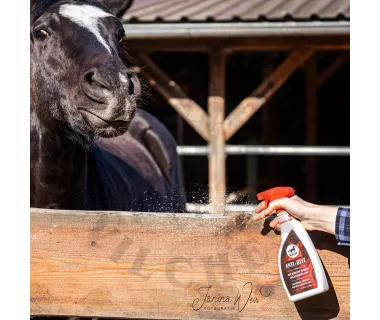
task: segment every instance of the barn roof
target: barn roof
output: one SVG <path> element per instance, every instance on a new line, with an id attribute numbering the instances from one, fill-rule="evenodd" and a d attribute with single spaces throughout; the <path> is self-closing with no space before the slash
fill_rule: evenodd
<path id="1" fill-rule="evenodd" d="M 244 37 L 315 36 L 348 36 L 350 32 L 350 0 L 345 0 L 134 0 L 132 5 L 122 18 L 128 38 L 142 39 L 179 38 L 183 39 L 209 37 L 219 38 Z"/>
<path id="2" fill-rule="evenodd" d="M 123 17 L 123 21 L 131 23 L 136 22 L 152 23 L 173 22 L 248 22 L 273 21 L 325 21 L 350 20 L 350 0 L 134 0 L 133 4 Z"/>

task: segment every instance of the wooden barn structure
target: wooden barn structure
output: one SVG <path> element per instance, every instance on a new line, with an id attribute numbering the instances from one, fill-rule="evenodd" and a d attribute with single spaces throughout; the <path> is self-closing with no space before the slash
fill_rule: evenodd
<path id="1" fill-rule="evenodd" d="M 123 19 L 128 40 L 129 60 L 136 70 L 177 112 L 177 141 L 181 136 L 182 120 L 186 121 L 204 141 L 198 145 L 180 145 L 178 149 L 183 156 L 208 156 L 209 187 L 210 203 L 204 206 L 189 203 L 189 211 L 205 211 L 201 213 L 169 214 L 130 212 L 80 212 L 31 208 L 31 315 L 37 317 L 46 315 L 141 319 L 345 319 L 350 317 L 350 248 L 337 246 L 335 237 L 317 232 L 310 233 L 325 267 L 330 288 L 326 293 L 294 303 L 289 301 L 281 284 L 277 261 L 280 237 L 268 227 L 269 220 L 254 222 L 251 214 L 243 211 L 252 210 L 252 206 L 226 206 L 226 155 L 242 155 L 250 157 L 250 167 L 254 168 L 256 155 L 298 155 L 306 157 L 307 196 L 310 201 L 316 195 L 316 156 L 349 156 L 349 146 L 317 146 L 317 132 L 318 90 L 340 68 L 349 62 L 350 10 L 349 0 L 135 0 Z M 304 145 L 244 144 L 228 144 L 239 129 L 261 110 L 265 111 L 270 101 L 297 69 L 302 69 L 305 75 L 305 110 Z M 252 86 L 251 92 L 227 113 L 226 103 L 226 69 L 232 55 L 243 52 L 270 52 L 281 53 L 281 59 L 264 65 L 262 82 Z M 208 53 L 208 96 L 204 106 L 188 95 L 185 86 L 175 81 L 153 57 L 156 52 L 167 54 L 173 52 Z M 261 121 L 265 135 L 267 119 L 271 116 L 269 112 L 263 112 Z M 320 53 L 330 56 L 320 65 Z M 254 183 L 256 174 L 253 169 L 249 179 Z"/>
<path id="2" fill-rule="evenodd" d="M 218 1 L 212 0 L 166 1 L 136 0 L 126 14 L 124 18 L 131 63 L 145 68 L 137 69 L 153 88 L 158 91 L 188 124 L 207 142 L 207 146 L 179 146 L 179 152 L 183 155 L 209 155 L 209 196 L 211 207 L 200 206 L 201 210 L 223 211 L 226 198 L 226 169 L 225 160 L 227 155 L 307 155 L 307 173 L 306 198 L 315 202 L 316 171 L 315 166 L 315 156 L 321 155 L 334 156 L 349 156 L 349 147 L 317 147 L 317 135 L 318 89 L 343 65 L 349 61 L 349 12 L 350 8 L 348 0 L 292 1 L 278 0 Z M 227 145 L 229 141 L 240 128 L 263 107 L 265 109 L 268 102 L 295 71 L 300 68 L 304 68 L 306 87 L 305 143 L 304 147 L 259 145 Z M 281 52 L 288 56 L 279 64 L 270 63 L 263 66 L 265 75 L 260 85 L 252 86 L 252 91 L 226 116 L 226 72 L 228 57 L 239 52 Z M 207 106 L 198 104 L 149 56 L 157 52 L 205 52 L 209 54 L 208 86 L 208 95 Z M 318 66 L 318 53 L 330 54 L 334 51 L 338 53 L 322 68 Z M 267 122 L 270 116 L 269 112 L 264 112 L 263 122 Z M 197 208 L 189 204 L 190 209 Z M 238 207 L 239 212 L 244 207 Z"/>

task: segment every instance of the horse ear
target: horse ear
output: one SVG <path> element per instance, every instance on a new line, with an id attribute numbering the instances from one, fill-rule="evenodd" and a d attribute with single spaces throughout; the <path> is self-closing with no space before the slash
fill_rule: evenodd
<path id="1" fill-rule="evenodd" d="M 113 14 L 119 18 L 123 18 L 122 17 L 126 11 L 130 8 L 133 2 L 133 0 L 99 0 L 100 2 L 104 4 L 110 9 Z"/>

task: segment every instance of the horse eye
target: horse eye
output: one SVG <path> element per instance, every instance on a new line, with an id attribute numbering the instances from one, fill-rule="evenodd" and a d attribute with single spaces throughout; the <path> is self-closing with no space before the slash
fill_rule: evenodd
<path id="1" fill-rule="evenodd" d="M 46 31 L 42 29 L 40 29 L 36 31 L 35 34 L 36 39 L 41 41 L 46 39 L 49 35 L 50 34 Z"/>

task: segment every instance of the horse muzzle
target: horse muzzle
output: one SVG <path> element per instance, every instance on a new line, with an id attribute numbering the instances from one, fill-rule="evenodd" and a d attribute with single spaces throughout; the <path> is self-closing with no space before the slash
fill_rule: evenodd
<path id="1" fill-rule="evenodd" d="M 117 117 L 109 118 L 100 113 L 100 114 L 95 111 L 91 109 L 80 108 L 79 111 L 81 112 L 82 116 L 87 124 L 92 130 L 95 134 L 104 137 L 114 137 L 120 135 L 124 133 L 128 130 L 130 124 L 134 117 L 135 111 L 131 112 L 132 111 L 126 112 L 124 114 Z"/>
<path id="2" fill-rule="evenodd" d="M 82 77 L 80 85 L 85 96 L 94 102 L 100 104 L 108 104 L 111 100 L 123 98 L 137 99 L 141 92 L 141 88 L 140 83 L 136 75 L 127 68 L 106 68 L 108 67 L 96 68 L 94 67 L 87 71 L 86 71 Z"/>
<path id="3" fill-rule="evenodd" d="M 93 68 L 84 73 L 81 81 L 80 86 L 88 102 L 83 107 L 78 108 L 87 123 L 97 134 L 104 132 L 106 136 L 115 136 L 124 133 L 128 128 L 130 123 L 135 115 L 137 98 L 140 94 L 140 84 L 138 79 L 134 73 L 128 73 L 127 69 L 123 68 L 121 73 L 120 68 Z"/>

